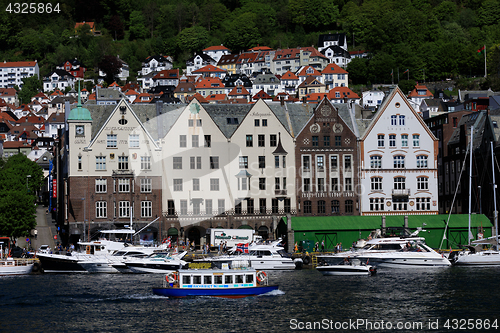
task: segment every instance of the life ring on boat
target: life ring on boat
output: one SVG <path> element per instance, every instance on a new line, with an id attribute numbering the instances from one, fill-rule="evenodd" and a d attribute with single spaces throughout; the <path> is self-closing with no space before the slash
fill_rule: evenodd
<path id="1" fill-rule="evenodd" d="M 168 273 L 170 274 L 166 275 L 166 281 L 169 283 L 175 283 L 177 280 L 177 274 L 175 273 Z"/>
<path id="2" fill-rule="evenodd" d="M 267 280 L 267 274 L 263 271 L 259 271 L 258 273 L 257 271 L 256 277 L 258 282 L 261 283 L 262 283 Z"/>

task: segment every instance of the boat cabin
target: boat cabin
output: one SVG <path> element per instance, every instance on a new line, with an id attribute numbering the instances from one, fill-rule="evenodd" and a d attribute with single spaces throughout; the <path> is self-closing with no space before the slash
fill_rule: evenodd
<path id="1" fill-rule="evenodd" d="M 200 288 L 204 289 L 209 288 L 242 288 L 255 287 L 259 285 L 267 284 L 266 276 L 264 272 L 251 269 L 188 269 L 186 270 L 179 270 L 178 272 L 168 274 L 165 278 L 164 287 L 185 288 Z"/>

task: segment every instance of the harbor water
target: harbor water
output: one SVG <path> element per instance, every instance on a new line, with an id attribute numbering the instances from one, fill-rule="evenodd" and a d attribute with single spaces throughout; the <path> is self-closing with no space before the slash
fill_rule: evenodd
<path id="1" fill-rule="evenodd" d="M 348 276 L 323 276 L 315 270 L 287 271 L 269 271 L 270 284 L 279 284 L 280 290 L 271 294 L 241 299 L 206 298 L 170 299 L 153 295 L 152 287 L 162 285 L 162 274 L 45 274 L 0 278 L 0 332 L 257 332 L 319 331 L 360 332 L 427 332 L 462 331 L 473 332 L 500 331 L 500 313 L 498 279 L 500 267 L 480 268 L 449 267 L 436 269 L 382 270 L 372 277 Z"/>

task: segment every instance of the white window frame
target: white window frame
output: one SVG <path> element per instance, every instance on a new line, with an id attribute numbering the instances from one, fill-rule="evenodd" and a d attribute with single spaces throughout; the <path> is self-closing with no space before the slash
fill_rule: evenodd
<path id="1" fill-rule="evenodd" d="M 150 178 L 141 178 L 140 184 L 141 188 L 141 193 L 148 193 L 152 192 L 152 179 Z"/>
<path id="2" fill-rule="evenodd" d="M 118 185 L 119 193 L 129 193 L 130 191 L 130 179 L 118 179 Z"/>
<path id="3" fill-rule="evenodd" d="M 151 156 L 141 156 L 141 170 L 151 170 Z"/>
<path id="4" fill-rule="evenodd" d="M 141 217 L 152 217 L 152 201 L 141 201 Z"/>
<path id="5" fill-rule="evenodd" d="M 96 156 L 96 170 L 106 170 L 106 156 Z"/>
<path id="6" fill-rule="evenodd" d="M 219 182 L 219 178 L 210 178 L 210 191 L 219 191 L 220 189 Z"/>
<path id="7" fill-rule="evenodd" d="M 98 193 L 107 193 L 107 179 L 95 179 L 95 192 Z"/>
<path id="8" fill-rule="evenodd" d="M 140 138 L 139 134 L 129 134 L 129 148 L 139 148 L 140 146 Z"/>
<path id="9" fill-rule="evenodd" d="M 107 218 L 107 202 L 105 201 L 96 201 L 95 204 L 96 210 L 95 217 L 98 218 Z"/>
<path id="10" fill-rule="evenodd" d="M 119 201 L 119 217 L 130 217 L 130 213 L 131 208 L 130 201 Z"/>
<path id="11" fill-rule="evenodd" d="M 117 134 L 107 134 L 107 138 L 106 145 L 107 148 L 116 148 L 117 146 Z"/>

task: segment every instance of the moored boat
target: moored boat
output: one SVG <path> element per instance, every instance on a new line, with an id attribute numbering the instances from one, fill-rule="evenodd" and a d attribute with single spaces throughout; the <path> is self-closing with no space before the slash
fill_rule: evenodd
<path id="1" fill-rule="evenodd" d="M 406 246 L 397 251 L 385 252 L 366 252 L 357 256 L 357 258 L 363 262 L 367 262 L 378 267 L 399 268 L 435 267 L 444 267 L 451 266 L 451 262 L 446 258 L 425 244 L 425 239 L 421 237 L 405 238 Z"/>
<path id="2" fill-rule="evenodd" d="M 203 296 L 208 296 L 228 298 L 240 298 L 264 294 L 274 290 L 278 290 L 278 285 L 269 285 L 267 274 L 263 271 L 258 271 L 254 269 L 204 269 L 186 270 L 182 269 L 164 276 L 163 283 L 163 287 L 152 289 L 155 295 L 177 298 Z"/>
<path id="3" fill-rule="evenodd" d="M 9 275 L 23 275 L 31 273 L 35 264 L 35 260 L 31 259 L 26 259 L 14 258 L 10 256 L 11 252 L 11 242 L 9 237 L 0 237 L 0 276 Z M 3 255 L 5 251 L 5 256 Z"/>
<path id="4" fill-rule="evenodd" d="M 316 267 L 316 269 L 324 275 L 353 275 L 370 276 L 376 274 L 376 267 L 370 265 L 362 264 L 359 260 L 353 259 L 355 260 L 345 260 L 336 264 L 324 264 Z"/>
<path id="5" fill-rule="evenodd" d="M 9 257 L 4 259 L 0 260 L 0 276 L 9 275 L 21 275 L 30 274 L 33 268 L 34 264 L 34 259 L 16 259 Z"/>

